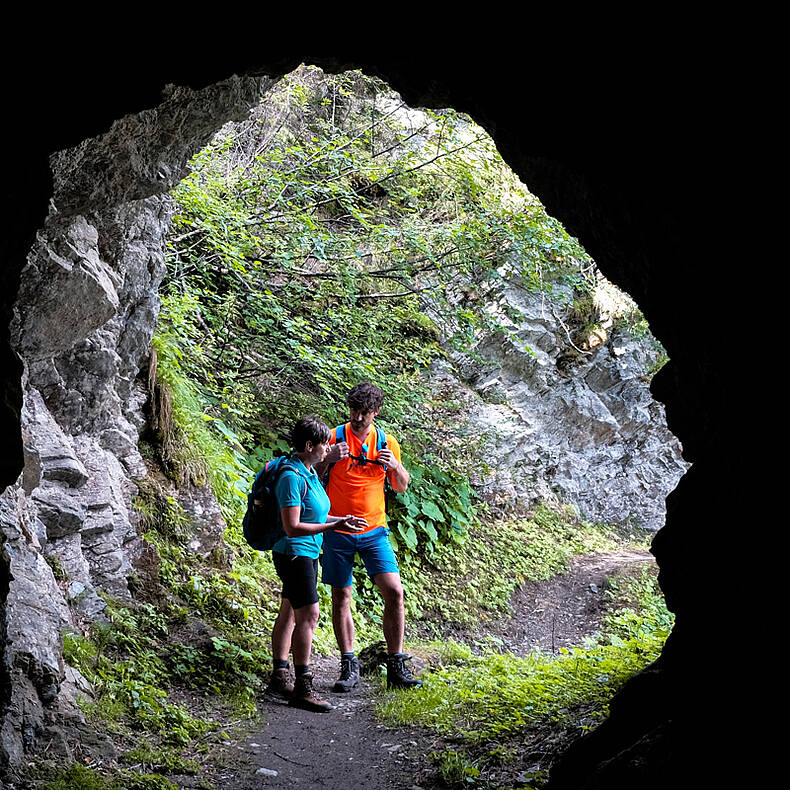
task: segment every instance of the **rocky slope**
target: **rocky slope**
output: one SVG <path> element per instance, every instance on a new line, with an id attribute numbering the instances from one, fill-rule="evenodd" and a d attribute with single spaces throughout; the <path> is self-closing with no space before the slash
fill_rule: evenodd
<path id="1" fill-rule="evenodd" d="M 101 616 L 104 606 L 99 590 L 121 598 L 129 596 L 128 577 L 142 548 L 131 500 L 137 490 L 134 481 L 147 474 L 137 447 L 146 393 L 144 370 L 158 311 L 157 289 L 164 272 L 164 238 L 173 212 L 167 191 L 183 176 L 188 159 L 229 119 L 245 117 L 268 82 L 250 78 L 233 78 L 201 91 L 171 89 L 158 107 L 117 121 L 106 133 L 51 157 L 54 192 L 46 225 L 40 229 L 22 274 L 11 327 L 12 342 L 24 365 L 22 427 L 25 466 L 17 482 L 0 495 L 2 605 L 0 623 L 5 706 L 0 712 L 0 765 L 18 763 L 26 753 L 46 747 L 53 753 L 69 750 L 59 725 L 77 726 L 82 718 L 73 697 L 84 683 L 62 661 L 62 633 Z"/>

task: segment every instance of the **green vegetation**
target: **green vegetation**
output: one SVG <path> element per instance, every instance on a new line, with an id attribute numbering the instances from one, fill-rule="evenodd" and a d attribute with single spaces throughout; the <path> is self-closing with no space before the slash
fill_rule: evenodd
<path id="1" fill-rule="evenodd" d="M 531 745 L 537 738 L 565 742 L 598 723 L 607 714 L 610 697 L 628 678 L 657 658 L 673 622 L 658 590 L 653 572 L 611 581 L 610 594 L 631 602 L 612 611 L 606 619 L 607 632 L 581 647 L 561 648 L 556 656 L 536 651 L 524 658 L 487 651 L 478 656 L 464 644 L 439 642 L 426 649 L 433 667 L 422 675 L 423 685 L 420 695 L 382 691 L 377 710 L 385 721 L 397 725 L 418 723 L 432 728 L 457 745 L 436 753 L 437 769 L 449 784 L 461 782 L 474 785 L 480 775 L 480 786 L 491 787 L 508 786 L 493 781 L 489 773 L 499 771 L 500 762 L 518 759 L 525 765 L 542 755 L 529 753 Z M 543 777 L 537 775 L 532 779 L 538 787 Z M 511 739 L 518 744 L 519 749 L 509 749 Z"/>
<path id="2" fill-rule="evenodd" d="M 550 293 L 558 283 L 584 282 L 579 261 L 588 261 L 584 252 L 511 173 L 482 129 L 453 111 L 409 113 L 383 83 L 356 73 L 329 76 L 305 67 L 284 79 L 263 101 L 251 122 L 226 127 L 193 162 L 193 172 L 174 192 L 178 210 L 173 223 L 160 323 L 155 341 L 161 379 L 172 391 L 173 423 L 208 466 L 208 475 L 231 522 L 236 522 L 243 492 L 256 466 L 284 441 L 296 417 L 312 411 L 333 424 L 345 419 L 344 398 L 349 387 L 361 379 L 380 384 L 388 395 L 382 423 L 402 439 L 403 453 L 416 481 L 415 490 L 393 507 L 393 538 L 407 559 L 420 547 L 428 551 L 463 534 L 476 518 L 474 497 L 466 475 L 458 425 L 438 436 L 431 428 L 443 414 L 442 404 L 432 399 L 425 372 L 447 353 L 438 338 L 469 354 L 480 327 L 506 332 L 485 304 L 498 304 L 503 279 Z M 184 451 L 169 451 L 172 467 L 191 467 Z"/>
<path id="3" fill-rule="evenodd" d="M 208 723 L 191 715 L 184 707 L 168 700 L 166 691 L 173 674 L 167 658 L 171 653 L 167 640 L 169 635 L 169 622 L 150 605 L 141 605 L 134 611 L 107 599 L 108 623 L 97 622 L 92 625 L 89 638 L 68 633 L 64 637 L 64 659 L 83 674 L 95 687 L 98 701 L 83 704 L 87 713 L 109 724 L 118 732 L 127 727 L 159 736 L 168 744 L 186 744 L 195 736 L 205 733 L 209 727 Z"/>
<path id="4" fill-rule="evenodd" d="M 600 524 L 590 524 L 580 519 L 571 506 L 549 508 L 542 504 L 527 518 L 514 518 L 477 525 L 470 530 L 469 539 L 461 545 L 436 552 L 430 566 L 424 570 L 418 594 L 429 622 L 437 629 L 448 624 L 470 626 L 507 612 L 512 593 L 525 582 L 546 580 L 567 570 L 572 556 L 622 547 L 623 541 L 612 529 Z"/>
<path id="5" fill-rule="evenodd" d="M 245 580 L 275 581 L 269 557 L 252 557 L 238 534 L 251 476 L 274 451 L 287 449 L 287 433 L 298 415 L 313 411 L 333 424 L 345 419 L 344 396 L 350 385 L 365 378 L 381 385 L 388 395 L 381 423 L 398 436 L 413 479 L 409 492 L 392 497 L 388 507 L 393 541 L 398 548 L 412 616 L 426 608 L 417 584 L 425 563 L 439 563 L 477 522 L 481 511 L 466 471 L 476 458 L 451 405 L 430 390 L 426 371 L 447 353 L 439 338 L 469 354 L 480 329 L 507 331 L 484 305 L 498 305 L 503 279 L 531 288 L 565 299 L 568 287 L 591 288 L 583 273 L 590 259 L 505 166 L 487 133 L 454 111 L 409 113 L 383 83 L 356 73 L 329 76 L 314 68 L 301 68 L 265 96 L 250 122 L 227 126 L 193 162 L 193 172 L 174 191 L 177 208 L 169 239 L 168 274 L 162 288 L 162 309 L 155 339 L 158 393 L 151 452 L 174 483 L 210 481 L 227 521 L 228 573 L 203 572 L 179 531 L 177 514 L 158 502 L 151 515 L 171 521 L 171 527 L 154 526 L 163 585 L 214 621 L 226 639 L 253 655 L 262 655 L 260 638 L 274 614 L 263 607 L 256 616 L 248 605 L 256 596 Z M 355 589 L 357 627 L 361 640 L 376 633 L 381 616 L 380 601 L 363 572 Z M 221 600 L 250 616 L 240 622 L 218 614 Z M 325 625 L 316 634 L 319 647 L 333 645 Z"/>
<path id="6" fill-rule="evenodd" d="M 178 785 L 159 773 L 142 773 L 130 771 L 117 771 L 114 776 L 105 776 L 79 763 L 72 763 L 71 765 L 57 772 L 55 776 L 44 783 L 42 790 L 178 790 Z"/>

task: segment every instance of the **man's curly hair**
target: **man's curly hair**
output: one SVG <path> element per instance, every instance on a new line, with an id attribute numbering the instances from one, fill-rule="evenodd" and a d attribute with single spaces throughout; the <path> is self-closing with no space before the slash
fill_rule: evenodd
<path id="1" fill-rule="evenodd" d="M 353 387 L 349 392 L 347 396 L 347 405 L 351 408 L 362 411 L 375 411 L 380 409 L 383 403 L 384 397 L 383 391 L 378 387 L 368 382 L 361 382 Z"/>

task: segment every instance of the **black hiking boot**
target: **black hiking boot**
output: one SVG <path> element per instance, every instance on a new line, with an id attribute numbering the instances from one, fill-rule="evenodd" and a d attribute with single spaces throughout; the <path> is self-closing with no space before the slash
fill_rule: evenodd
<path id="1" fill-rule="evenodd" d="M 281 668 L 272 670 L 269 682 L 264 692 L 265 696 L 278 701 L 287 701 L 291 696 L 294 690 L 294 685 L 290 680 L 287 668 Z"/>
<path id="2" fill-rule="evenodd" d="M 312 687 L 313 677 L 312 673 L 306 673 L 296 678 L 294 686 L 294 690 L 288 702 L 289 706 L 295 707 L 314 712 L 326 712 L 332 710 L 333 706 L 331 704 L 317 696 Z"/>
<path id="3" fill-rule="evenodd" d="M 332 692 L 339 693 L 347 693 L 360 685 L 359 659 L 355 656 L 353 657 L 341 656 L 341 671 L 340 676 L 332 688 Z"/>
<path id="4" fill-rule="evenodd" d="M 402 653 L 399 653 L 388 656 L 386 664 L 387 672 L 387 689 L 395 688 L 408 689 L 417 688 L 421 686 L 422 682 L 414 676 L 406 665 L 406 661 L 411 657 Z"/>

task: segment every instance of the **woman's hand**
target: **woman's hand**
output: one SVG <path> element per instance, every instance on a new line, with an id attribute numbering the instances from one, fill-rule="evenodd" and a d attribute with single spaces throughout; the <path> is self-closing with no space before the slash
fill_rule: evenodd
<path id="1" fill-rule="evenodd" d="M 363 518 L 357 517 L 353 515 L 347 515 L 337 519 L 331 527 L 336 530 L 340 529 L 351 532 L 356 533 L 363 531 L 368 526 L 368 522 Z"/>

